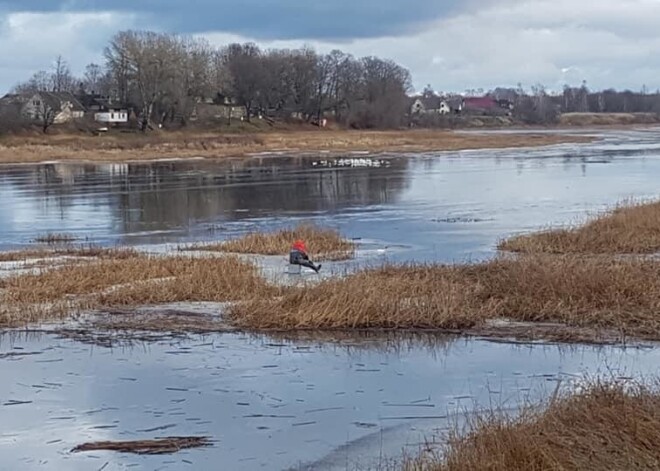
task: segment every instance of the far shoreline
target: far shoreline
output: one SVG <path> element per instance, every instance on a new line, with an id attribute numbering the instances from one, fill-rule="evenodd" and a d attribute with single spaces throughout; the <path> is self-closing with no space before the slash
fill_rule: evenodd
<path id="1" fill-rule="evenodd" d="M 87 163 L 132 163 L 166 161 L 245 159 L 276 154 L 292 156 L 305 156 L 317 153 L 331 157 L 353 154 L 370 155 L 388 153 L 417 153 L 493 149 L 541 147 L 562 144 L 582 144 L 591 142 L 597 138 L 588 135 L 589 129 L 572 127 L 569 134 L 567 129 L 512 128 L 502 133 L 493 132 L 503 128 L 491 129 L 441 130 L 421 129 L 386 131 L 330 130 L 279 130 L 244 133 L 228 133 L 190 130 L 182 131 L 159 131 L 147 134 L 114 132 L 98 136 L 68 133 L 16 136 L 0 137 L 0 164 L 33 164 L 74 162 Z"/>

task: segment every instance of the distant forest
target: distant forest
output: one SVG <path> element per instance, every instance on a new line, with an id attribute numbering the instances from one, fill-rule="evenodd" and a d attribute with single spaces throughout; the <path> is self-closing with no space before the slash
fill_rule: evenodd
<path id="1" fill-rule="evenodd" d="M 338 50 L 322 55 L 309 48 L 293 49 L 263 49 L 254 44 L 231 44 L 217 49 L 204 40 L 146 31 L 123 31 L 115 35 L 104 50 L 104 64 L 88 64 L 83 77 L 74 77 L 64 57 L 58 57 L 51 70 L 37 72 L 28 80 L 16 86 L 12 93 L 25 94 L 44 91 L 102 95 L 135 111 L 139 125 L 143 130 L 153 125 L 184 126 L 189 123 L 197 104 L 201 102 L 244 107 L 247 121 L 257 116 L 273 119 L 317 122 L 326 116 L 343 126 L 357 128 L 396 128 L 410 125 L 411 74 L 408 70 L 393 61 L 376 57 L 357 58 Z M 584 83 L 579 87 L 566 87 L 562 93 L 551 93 L 539 85 L 526 90 L 522 87 L 497 89 L 480 94 L 513 103 L 513 118 L 520 122 L 538 124 L 555 122 L 560 114 L 569 112 L 660 113 L 660 93 L 607 90 L 594 92 Z"/>

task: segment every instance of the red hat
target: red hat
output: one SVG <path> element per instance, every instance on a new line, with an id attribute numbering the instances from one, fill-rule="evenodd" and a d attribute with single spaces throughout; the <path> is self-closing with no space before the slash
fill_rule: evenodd
<path id="1" fill-rule="evenodd" d="M 296 240 L 298 241 L 295 241 L 292 247 L 297 250 L 306 251 L 306 247 L 305 242 L 301 240 Z"/>

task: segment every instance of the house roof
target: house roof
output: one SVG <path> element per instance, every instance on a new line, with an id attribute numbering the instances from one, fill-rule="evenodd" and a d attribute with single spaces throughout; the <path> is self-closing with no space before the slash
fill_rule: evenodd
<path id="1" fill-rule="evenodd" d="M 73 94 L 69 92 L 39 92 L 38 94 L 45 103 L 51 108 L 55 110 L 61 110 L 64 103 L 67 102 L 71 103 L 73 112 L 84 112 L 85 108 Z"/>
<path id="2" fill-rule="evenodd" d="M 27 98 L 21 95 L 15 94 L 8 94 L 0 98 L 0 114 L 7 115 L 20 113 L 20 111 L 23 105 L 27 100 Z"/>
<path id="3" fill-rule="evenodd" d="M 124 110 L 129 108 L 125 104 L 117 102 L 114 102 L 109 98 L 105 96 L 96 94 L 77 95 L 77 98 L 82 105 L 83 105 L 85 109 L 89 109 L 95 106 L 99 108 L 101 111 L 112 110 Z"/>
<path id="4" fill-rule="evenodd" d="M 418 99 L 420 101 L 426 110 L 435 110 L 440 109 L 443 102 L 445 101 L 443 97 L 435 95 L 431 96 L 432 95 L 420 95 L 421 96 L 412 97 L 411 107 Z"/>
<path id="5" fill-rule="evenodd" d="M 453 109 L 457 109 L 462 106 L 464 101 L 462 96 L 451 96 L 446 99 L 447 104 Z"/>
<path id="6" fill-rule="evenodd" d="M 466 108 L 490 109 L 498 106 L 497 102 L 493 98 L 489 97 L 466 97 L 464 100 L 464 104 Z"/>

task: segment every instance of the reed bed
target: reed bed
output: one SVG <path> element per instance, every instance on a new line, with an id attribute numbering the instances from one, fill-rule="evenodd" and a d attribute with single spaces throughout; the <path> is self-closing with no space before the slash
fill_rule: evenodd
<path id="1" fill-rule="evenodd" d="M 225 257 L 210 259 L 199 259 L 187 257 L 152 257 L 137 254 L 121 258 L 101 259 L 94 263 L 78 265 L 68 265 L 34 274 L 14 276 L 0 281 L 0 326 L 20 325 L 25 323 L 65 317 L 80 310 L 104 307 L 132 306 L 187 301 L 238 301 L 256 296 L 271 297 L 279 293 L 278 289 L 270 286 L 259 276 L 256 267 L 235 257 Z"/>
<path id="2" fill-rule="evenodd" d="M 40 243 L 48 244 L 49 245 L 70 243 L 76 240 L 76 237 L 70 234 L 64 233 L 48 233 L 39 236 L 35 238 L 35 242 Z"/>
<path id="3" fill-rule="evenodd" d="M 202 246 L 195 249 L 233 253 L 269 255 L 283 255 L 288 254 L 293 243 L 297 240 L 305 240 L 310 256 L 316 260 L 345 260 L 353 258 L 355 254 L 355 244 L 341 236 L 337 230 L 320 227 L 314 224 L 301 224 L 293 228 L 288 228 L 273 232 L 253 232 L 238 238 L 216 244 Z"/>
<path id="4" fill-rule="evenodd" d="M 74 448 L 71 452 L 109 451 L 113 451 L 125 453 L 144 454 L 172 454 L 184 449 L 197 448 L 211 446 L 212 442 L 208 437 L 200 437 L 193 436 L 189 437 L 171 437 L 148 440 L 120 441 L 107 441 L 93 442 L 82 444 Z"/>
<path id="5" fill-rule="evenodd" d="M 660 252 L 660 202 L 647 202 L 643 203 L 624 203 L 581 226 L 562 229 L 555 229 L 514 237 L 499 243 L 499 250 L 522 253 L 585 254 L 651 254 Z"/>
<path id="6" fill-rule="evenodd" d="M 0 262 L 26 261 L 59 257 L 94 258 L 107 258 L 120 259 L 135 256 L 136 252 L 129 248 L 103 248 L 92 245 L 72 246 L 68 246 L 54 248 L 48 247 L 41 247 L 12 251 L 0 252 Z"/>
<path id="7" fill-rule="evenodd" d="M 660 338 L 660 264 L 646 260 L 612 260 L 601 257 L 579 257 L 538 255 L 515 258 L 499 258 L 486 263 L 461 265 L 391 266 L 363 271 L 344 278 L 325 281 L 317 285 L 289 289 L 283 296 L 276 299 L 257 298 L 232 307 L 228 315 L 231 322 L 240 327 L 269 330 L 312 329 L 468 329 L 481 326 L 489 319 L 506 319 L 534 323 L 542 322 L 617 331 L 624 335 L 633 335 L 648 338 Z"/>
<path id="8" fill-rule="evenodd" d="M 516 419 L 497 412 L 470 421 L 467 433 L 453 432 L 443 453 L 431 453 L 407 464 L 405 471 L 469 471 L 588 470 L 612 471 L 625 470 L 648 470 L 660 468 L 660 396 L 657 392 L 642 386 L 597 384 L 575 395 L 562 395 L 552 400 L 543 408 L 528 408 Z"/>

